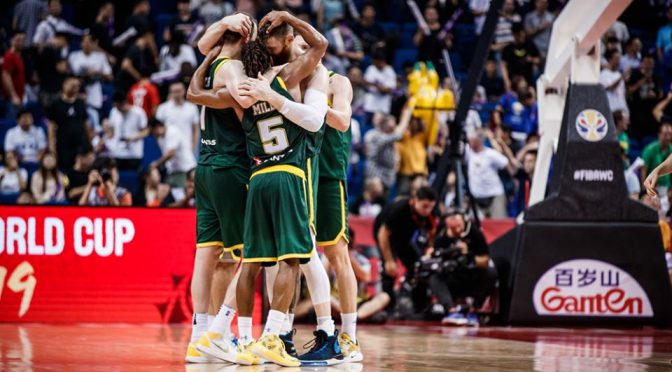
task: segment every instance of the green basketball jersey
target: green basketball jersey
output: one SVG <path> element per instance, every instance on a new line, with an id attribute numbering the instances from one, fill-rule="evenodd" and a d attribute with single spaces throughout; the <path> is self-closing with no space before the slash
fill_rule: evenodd
<path id="1" fill-rule="evenodd" d="M 289 165 L 304 169 L 307 149 L 307 131 L 287 119 L 267 102 L 263 101 L 256 103 L 244 111 L 242 125 L 246 135 L 248 156 L 252 159 L 252 172 L 275 165 Z M 271 88 L 288 99 L 293 99 L 287 91 L 281 78 L 275 77 L 271 84 Z"/>
<path id="2" fill-rule="evenodd" d="M 201 128 L 201 143 L 198 164 L 219 168 L 238 167 L 249 169 L 249 159 L 246 154 L 245 135 L 234 109 L 213 109 L 205 107 L 201 107 L 200 130 Z M 230 58 L 224 57 L 219 57 L 211 64 L 205 84 L 205 89 L 212 89 L 214 82 L 214 78 L 218 69 Z"/>
<path id="3" fill-rule="evenodd" d="M 322 145 L 323 151 L 321 151 L 319 158 L 319 171 L 320 177 L 324 177 L 333 178 L 341 180 L 346 180 L 347 176 L 347 170 L 349 162 L 351 142 L 351 130 L 350 126 L 346 132 L 342 132 L 326 125 Z M 336 74 L 330 71 L 329 75 L 330 79 Z"/>
<path id="4" fill-rule="evenodd" d="M 325 122 L 320 129 L 316 132 L 307 132 L 307 157 L 313 157 L 320 153 L 326 128 L 327 126 Z"/>

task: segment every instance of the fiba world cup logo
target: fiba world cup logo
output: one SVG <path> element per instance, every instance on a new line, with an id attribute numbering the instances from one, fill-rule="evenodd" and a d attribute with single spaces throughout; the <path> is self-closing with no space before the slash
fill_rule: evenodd
<path id="1" fill-rule="evenodd" d="M 607 120 L 601 112 L 593 109 L 586 109 L 579 113 L 576 120 L 576 128 L 580 136 L 584 139 L 591 142 L 597 142 L 601 140 L 606 136 L 608 129 Z"/>

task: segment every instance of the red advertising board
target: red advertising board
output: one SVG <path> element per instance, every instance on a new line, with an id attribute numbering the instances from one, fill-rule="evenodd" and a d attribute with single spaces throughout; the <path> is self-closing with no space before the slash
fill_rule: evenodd
<path id="1" fill-rule="evenodd" d="M 192 314 L 190 286 L 195 246 L 195 209 L 108 208 L 0 206 L 0 322 L 106 322 L 157 323 L 187 322 Z M 357 234 L 357 244 L 375 244 L 372 233 L 373 221 L 352 216 L 349 222 Z M 512 225 L 512 221 L 503 221 L 490 225 L 483 223 L 489 239 L 504 232 Z M 261 295 L 256 293 L 254 320 L 256 324 L 261 320 Z"/>
<path id="2" fill-rule="evenodd" d="M 147 322 L 160 323 L 188 321 L 192 312 L 189 288 L 193 264 L 195 244 L 195 209 L 99 208 L 59 207 L 15 207 L 1 206 L 0 211 L 0 321 L 43 322 Z"/>

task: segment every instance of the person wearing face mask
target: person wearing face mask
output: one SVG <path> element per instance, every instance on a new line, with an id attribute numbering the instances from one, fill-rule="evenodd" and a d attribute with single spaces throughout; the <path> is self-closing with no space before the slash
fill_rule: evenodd
<path id="1" fill-rule="evenodd" d="M 474 310 L 480 308 L 489 294 L 494 290 L 498 272 L 490 262 L 489 249 L 484 235 L 478 226 L 472 224 L 462 211 L 454 209 L 444 214 L 443 221 L 433 245 L 435 248 L 428 249 L 417 268 L 417 276 L 425 279 L 432 294 L 437 297 L 439 304 L 443 306 L 446 316 L 441 323 L 447 325 L 455 325 L 478 326 L 479 322 Z M 473 297 L 473 305 L 458 305 L 456 298 Z"/>

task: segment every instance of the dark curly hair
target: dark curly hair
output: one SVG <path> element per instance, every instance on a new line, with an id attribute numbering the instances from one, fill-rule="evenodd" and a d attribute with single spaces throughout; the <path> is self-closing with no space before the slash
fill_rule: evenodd
<path id="1" fill-rule="evenodd" d="M 241 60 L 243 64 L 246 75 L 253 78 L 257 77 L 259 73 L 263 74 L 264 73 L 273 66 L 272 58 L 268 50 L 259 37 L 256 40 L 247 42 L 243 47 L 241 53 Z"/>

